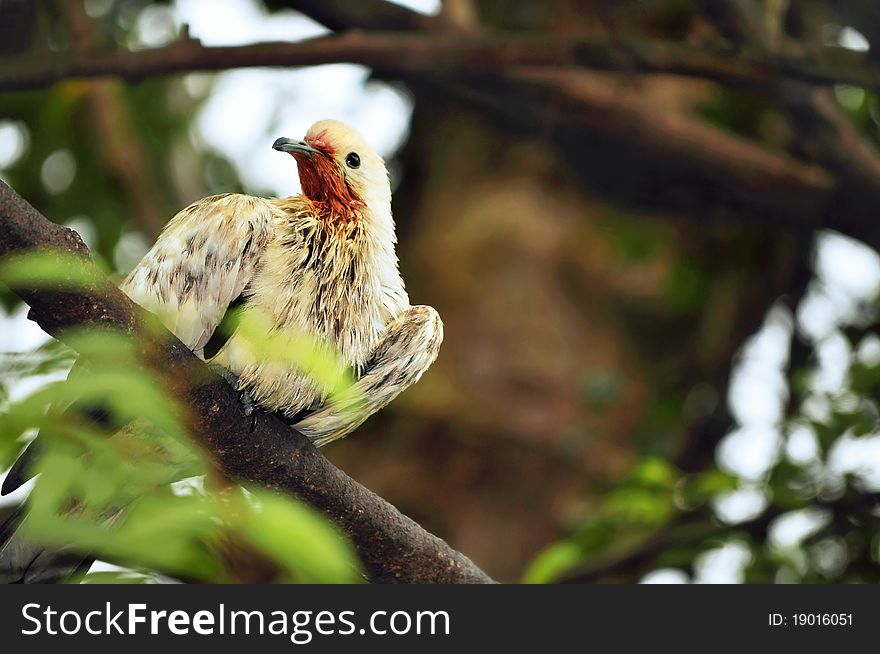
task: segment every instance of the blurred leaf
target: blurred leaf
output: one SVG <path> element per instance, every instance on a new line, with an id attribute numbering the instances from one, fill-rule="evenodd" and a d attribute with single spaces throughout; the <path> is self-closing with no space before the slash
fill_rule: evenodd
<path id="1" fill-rule="evenodd" d="M 672 515 L 674 508 L 671 498 L 651 490 L 639 488 L 620 488 L 612 491 L 606 501 L 606 506 L 621 519 L 633 523 L 638 523 L 652 526 L 664 524 Z"/>
<path id="2" fill-rule="evenodd" d="M 619 255 L 624 262 L 631 264 L 641 262 L 649 258 L 656 252 L 659 242 L 657 238 L 642 226 L 632 227 L 618 223 L 615 227 L 613 234 Z"/>
<path id="3" fill-rule="evenodd" d="M 140 349 L 126 333 L 87 330 L 68 333 L 69 343 L 82 354 L 66 380 L 46 384 L 11 405 L 0 415 L 0 460 L 5 467 L 20 450 L 22 441 L 37 428 L 44 448 L 35 468 L 40 473 L 29 500 L 29 513 L 22 526 L 25 533 L 52 546 L 73 545 L 75 549 L 108 560 L 189 579 L 208 581 L 228 581 L 227 563 L 217 546 L 232 532 L 247 540 L 279 563 L 289 581 L 356 582 L 358 566 L 355 553 L 322 516 L 293 501 L 262 491 L 250 502 L 240 502 L 236 511 L 231 510 L 228 493 L 171 491 L 170 483 L 206 473 L 208 466 L 178 420 L 184 409 L 169 395 L 161 379 L 140 363 Z M 49 345 L 31 355 L 14 358 L 13 374 L 22 379 L 72 361 L 71 350 Z M 330 366 L 322 358 L 312 355 L 307 360 Z M 96 421 L 91 412 L 99 407 L 103 419 Z M 87 581 L 110 580 L 99 575 Z M 115 581 L 132 581 L 119 576 Z"/>
<path id="4" fill-rule="evenodd" d="M 690 312 L 698 307 L 705 298 L 709 288 L 709 280 L 706 274 L 693 262 L 681 261 L 675 264 L 671 270 L 666 285 L 666 296 L 672 309 L 684 313 Z"/>
<path id="5" fill-rule="evenodd" d="M 582 550 L 573 542 L 561 541 L 550 546 L 541 551 L 529 565 L 523 575 L 523 583 L 532 584 L 544 584 L 554 582 L 563 574 L 582 560 Z"/>
<path id="6" fill-rule="evenodd" d="M 736 476 L 716 469 L 710 469 L 689 477 L 684 481 L 682 492 L 684 500 L 690 507 L 695 507 L 709 502 L 717 495 L 735 490 L 738 486 L 738 480 Z"/>
<path id="7" fill-rule="evenodd" d="M 357 558 L 352 548 L 336 529 L 314 510 L 301 503 L 264 490 L 253 490 L 253 502 L 247 502 L 247 510 L 232 515 L 232 521 L 241 537 L 252 543 L 288 570 L 292 579 L 305 583 L 352 583 L 360 580 Z"/>
<path id="8" fill-rule="evenodd" d="M 132 571 L 105 571 L 101 572 L 89 572 L 83 579 L 81 583 L 86 584 L 145 584 L 154 583 L 154 579 L 147 575 Z"/>
<path id="9" fill-rule="evenodd" d="M 90 262 L 78 256 L 59 251 L 50 252 L 29 253 L 6 257 L 0 266 L 0 281 L 12 288 L 35 288 L 71 291 L 83 290 L 94 286 L 98 278 Z"/>
<path id="10" fill-rule="evenodd" d="M 650 488 L 656 488 L 660 490 L 671 490 L 678 479 L 679 474 L 671 464 L 662 459 L 652 457 L 644 460 L 635 468 L 631 475 L 631 482 L 639 484 Z"/>

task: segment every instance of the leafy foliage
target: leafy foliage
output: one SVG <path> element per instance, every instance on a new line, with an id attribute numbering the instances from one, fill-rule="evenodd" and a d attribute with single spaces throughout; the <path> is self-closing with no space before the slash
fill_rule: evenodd
<path id="1" fill-rule="evenodd" d="M 783 436 L 770 466 L 756 479 L 744 479 L 714 467 L 687 475 L 660 458 L 644 458 L 628 477 L 606 491 L 599 506 L 589 508 L 589 517 L 566 538 L 544 549 L 525 572 L 525 582 L 544 583 L 567 579 L 586 581 L 625 579 L 657 569 L 678 568 L 691 573 L 702 558 L 731 543 L 744 552 L 740 569 L 741 580 L 750 583 L 796 582 L 801 583 L 877 582 L 880 578 L 880 479 L 876 479 L 878 444 L 880 440 L 880 343 L 873 333 L 873 309 L 866 314 L 844 316 L 840 329 L 831 336 L 845 340 L 850 354 L 844 387 L 825 391 L 817 384 L 818 354 L 803 343 L 795 343 L 790 374 L 789 409 L 778 429 Z M 723 504 L 739 494 L 757 499 L 757 506 L 746 515 L 728 515 Z M 841 466 L 839 459 L 844 447 L 866 452 L 863 462 Z M 817 351 L 828 338 L 812 343 Z"/>
<path id="2" fill-rule="evenodd" d="M 771 446 L 766 468 L 750 477 L 730 468 L 727 453 L 752 448 L 729 438 L 739 425 L 724 393 L 738 349 L 779 296 L 800 300 L 809 279 L 793 285 L 785 279 L 807 254 L 811 238 L 777 226 L 773 211 L 742 219 L 739 205 L 721 206 L 680 161 L 665 155 L 662 167 L 647 170 L 615 127 L 565 131 L 569 101 L 539 99 L 541 122 L 516 132 L 494 113 L 484 122 L 455 83 L 416 83 L 406 80 L 417 105 L 408 144 L 394 165 L 404 173 L 395 197 L 406 277 L 413 295 L 432 299 L 447 322 L 447 346 L 430 376 L 378 418 L 383 446 L 368 432 L 335 447 L 330 456 L 434 530 L 467 543 L 467 552 L 499 578 L 516 579 L 533 551 L 549 542 L 523 573 L 526 581 L 636 581 L 657 569 L 674 568 L 695 579 L 706 559 L 725 548 L 740 551 L 739 580 L 820 582 L 877 581 L 880 568 L 876 480 L 852 461 L 840 471 L 843 450 L 876 459 L 878 379 L 875 298 L 823 336 L 789 335 L 780 414 L 760 435 Z M 33 531 L 56 541 L 77 540 L 138 571 L 100 574 L 88 580 L 145 581 L 152 570 L 202 580 L 228 580 L 242 573 L 230 558 L 244 548 L 270 559 L 273 579 L 336 580 L 350 578 L 350 555 L 305 508 L 282 498 L 246 492 L 215 479 L 180 425 L 180 408 L 135 360 L 132 345 L 119 335 L 81 334 L 91 356 L 69 382 L 56 382 L 19 399 L 20 382 L 66 371 L 76 357 L 55 342 L 27 355 L 4 355 L 0 368 L 1 468 L 39 428 L 50 445 L 34 495 Z M 147 204 L 163 220 L 198 196 L 243 189 L 235 164 L 207 147 L 194 119 L 213 87 L 214 75 L 181 75 L 115 85 L 129 183 L 109 148 L 119 134 L 95 119 L 95 81 L 65 81 L 43 91 L 0 93 L 0 127 L 22 139 L 15 157 L 2 166 L 2 176 L 48 217 L 78 227 L 109 274 L 124 273 L 153 237 L 134 190 L 152 188 Z M 813 167 L 846 166 L 848 153 L 828 154 L 826 120 L 812 121 L 757 92 L 698 80 L 626 72 L 619 87 L 642 95 L 651 112 L 692 119 Z M 611 28 L 628 39 L 644 35 L 695 44 L 712 38 L 711 26 L 692 1 L 611 2 L 599 12 L 577 12 L 573 3 L 527 0 L 515 3 L 476 2 L 478 18 L 489 29 L 602 34 Z M 165 12 L 168 4 L 135 0 L 90 3 L 96 43 L 102 48 L 142 48 L 143 16 Z M 842 28 L 830 3 L 767 3 L 788 9 L 790 36 L 810 50 Z M 874 92 L 839 85 L 832 98 L 871 147 L 880 143 L 880 101 Z M 343 393 L 351 376 L 303 340 L 270 343 L 253 343 L 302 362 L 329 388 Z M 50 3 L 40 4 L 36 51 L 67 49 L 70 31 Z M 828 390 L 818 374 L 831 341 L 840 345 L 847 368 L 843 385 Z M 75 285 L 76 267 L 58 271 L 50 259 L 3 273 Z M 289 91 L 271 111 L 301 113 L 305 99 Z M 240 0 L 258 11 L 289 11 L 289 2 Z M 864 204 L 858 191 L 845 186 L 834 200 Z M 106 423 L 91 419 L 95 403 L 113 408 Z M 547 146 L 564 133 L 575 156 Z M 88 509 L 72 516 L 64 499 L 72 494 Z M 524 113 L 534 97 L 508 103 Z M 843 226 L 849 213 L 845 202 L 835 208 Z M 644 127 L 637 122 L 618 130 L 639 134 Z M 7 309 L 18 301 L 0 290 Z M 493 206 L 504 216 L 493 229 Z M 604 89 L 598 76 L 584 87 Z"/>
<path id="3" fill-rule="evenodd" d="M 81 355 L 76 359 L 70 350 L 54 342 L 29 355 L 7 355 L 2 366 L 4 387 L 11 387 L 29 378 L 71 369 L 67 379 L 51 382 L 16 400 L 5 400 L 0 420 L 0 468 L 9 468 L 24 443 L 39 433 L 41 452 L 32 472 L 40 474 L 29 498 L 27 515 L 21 527 L 24 534 L 48 546 L 67 547 L 144 572 L 152 571 L 184 579 L 213 582 L 254 579 L 246 564 L 243 569 L 240 560 L 265 559 L 268 572 L 260 571 L 260 580 L 338 583 L 358 580 L 358 563 L 351 547 L 328 521 L 300 502 L 262 490 L 246 490 L 220 478 L 186 433 L 185 407 L 169 395 L 160 374 L 142 365 L 139 347 L 128 334 L 93 330 L 65 334 L 66 343 Z M 55 285 L 60 279 L 68 289 L 78 287 L 70 263 L 35 255 L 4 267 L 4 282 Z M 307 363 L 329 377 L 336 362 L 321 359 L 305 347 L 294 354 L 308 357 Z M 99 577 L 103 581 L 131 581 L 133 577 L 129 574 Z M 333 378 L 341 393 L 347 388 L 338 372 Z"/>

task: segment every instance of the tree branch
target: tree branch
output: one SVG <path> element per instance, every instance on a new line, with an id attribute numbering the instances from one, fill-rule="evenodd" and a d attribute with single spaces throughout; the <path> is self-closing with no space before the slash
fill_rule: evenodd
<path id="1" fill-rule="evenodd" d="M 195 39 L 185 38 L 162 48 L 134 51 L 73 53 L 9 60 L 0 65 L 0 90 L 15 90 L 45 87 L 62 79 L 119 76 L 132 82 L 148 76 L 187 71 L 211 71 L 245 67 L 270 66 L 294 67 L 349 62 L 389 71 L 431 71 L 475 73 L 495 72 L 521 66 L 581 67 L 683 75 L 748 86 L 762 86 L 788 78 L 820 85 L 844 83 L 880 91 L 880 66 L 860 53 L 833 47 L 806 49 L 790 43 L 777 52 L 741 51 L 716 45 L 694 46 L 647 39 L 612 42 L 608 39 L 568 38 L 522 35 L 479 35 L 467 33 L 422 34 L 349 32 L 289 43 L 264 43 L 242 46 L 204 47 Z"/>
<path id="2" fill-rule="evenodd" d="M 684 170 L 711 183 L 726 195 L 750 198 L 753 207 L 799 226 L 815 228 L 819 213 L 829 200 L 834 189 L 834 181 L 822 167 L 801 162 L 783 153 L 771 151 L 752 141 L 723 131 L 683 114 L 657 111 L 645 102 L 638 89 L 619 89 L 599 78 L 580 72 L 535 69 L 520 71 L 512 81 L 519 84 L 525 82 L 535 89 L 541 88 L 575 107 L 571 114 L 564 105 L 560 115 L 581 127 L 587 127 L 615 140 L 637 148 L 641 156 L 664 163 L 663 167 Z"/>
<path id="3" fill-rule="evenodd" d="M 306 438 L 269 413 L 257 412 L 254 430 L 249 432 L 251 418 L 244 415 L 236 392 L 167 331 L 160 343 L 144 335 L 146 313 L 125 296 L 91 263 L 89 251 L 75 232 L 48 221 L 8 186 L 0 180 L 0 258 L 37 249 L 82 257 L 90 274 L 90 282 L 78 292 L 54 292 L 21 288 L 12 289 L 31 307 L 31 317 L 46 331 L 63 342 L 66 330 L 75 326 L 111 327 L 133 335 L 149 365 L 164 373 L 174 393 L 186 398 L 190 409 L 190 427 L 194 437 L 209 452 L 219 469 L 233 479 L 295 495 L 332 518 L 352 540 L 372 582 L 433 583 L 492 583 L 491 579 L 470 560 L 402 514 L 397 509 L 329 463 Z M 186 380 L 204 379 L 208 382 L 196 388 Z"/>
<path id="4" fill-rule="evenodd" d="M 843 112 L 828 88 L 815 88 L 801 81 L 787 81 L 765 88 L 765 94 L 789 116 L 801 137 L 797 141 L 797 148 L 811 151 L 811 159 L 838 176 L 844 189 L 840 196 L 846 198 L 872 196 L 880 186 L 880 159 L 873 145 L 862 136 Z M 720 33 L 735 42 L 758 48 L 771 37 L 761 25 L 761 17 L 757 6 L 745 0 L 701 0 L 698 4 Z M 770 50 L 778 50 L 786 36 L 784 32 L 770 42 Z M 783 2 L 776 8 L 784 13 L 786 7 Z M 776 22 L 781 24 L 785 21 L 780 17 Z"/>

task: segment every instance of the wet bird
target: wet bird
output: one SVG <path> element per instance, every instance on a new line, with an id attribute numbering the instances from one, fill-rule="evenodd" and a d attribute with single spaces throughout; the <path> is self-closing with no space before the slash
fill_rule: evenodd
<path id="1" fill-rule="evenodd" d="M 271 147 L 295 158 L 303 194 L 281 199 L 267 199 L 239 194 L 220 194 L 194 202 L 171 219 L 155 243 L 120 286 L 131 299 L 153 313 L 191 350 L 223 370 L 249 403 L 284 416 L 292 426 L 320 446 L 345 436 L 419 379 L 437 357 L 444 330 L 438 313 L 429 306 L 411 306 L 398 268 L 390 183 L 384 161 L 353 128 L 333 119 L 314 123 L 302 140 L 278 138 Z M 233 308 L 241 324 L 264 325 L 266 335 L 292 339 L 304 338 L 320 350 L 332 353 L 353 373 L 353 389 L 341 398 L 332 397 L 333 385 L 315 375 L 305 365 L 254 347 L 242 329 L 224 335 L 220 326 Z M 30 554 L 8 546 L 15 527 L 9 523 L 0 529 L 0 579 Z M 3 495 L 14 490 L 30 477 L 31 447 L 8 474 L 2 489 Z M 46 581 L 57 578 L 68 565 L 43 552 L 48 571 L 42 574 L 32 565 L 19 576 Z"/>

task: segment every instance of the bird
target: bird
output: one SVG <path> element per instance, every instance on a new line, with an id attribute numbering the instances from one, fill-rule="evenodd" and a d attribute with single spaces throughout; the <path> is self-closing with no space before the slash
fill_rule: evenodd
<path id="1" fill-rule="evenodd" d="M 246 413 L 256 408 L 276 413 L 319 447 L 344 437 L 420 379 L 437 357 L 443 338 L 443 323 L 436 309 L 426 305 L 411 305 L 398 265 L 390 179 L 383 158 L 371 148 L 358 131 L 341 121 L 326 119 L 312 124 L 302 140 L 283 137 L 274 141 L 271 148 L 294 158 L 302 192 L 296 196 L 270 199 L 236 193 L 213 195 L 190 204 L 169 221 L 151 248 L 119 286 L 136 303 L 153 314 L 194 353 L 214 366 L 241 392 Z M 271 348 L 255 348 L 245 329 L 223 330 L 234 311 L 234 325 L 255 324 L 282 343 L 302 338 L 320 351 L 329 353 L 351 371 L 352 386 L 346 394 L 334 394 L 334 383 L 317 375 L 300 361 L 273 357 Z M 12 492 L 33 475 L 31 461 L 39 450 L 35 442 L 28 447 L 7 475 L 1 494 Z M 0 528 L 0 578 L 4 578 L 4 553 L 15 530 L 9 523 Z M 31 574 L 44 581 L 57 573 Z"/>
<path id="2" fill-rule="evenodd" d="M 355 390 L 346 406 L 326 402 L 331 389 L 297 366 L 256 354 L 243 331 L 236 331 L 208 360 L 236 377 L 238 386 L 259 406 L 282 415 L 319 447 L 345 436 L 421 377 L 437 357 L 443 336 L 443 323 L 432 306 L 411 306 L 398 266 L 390 182 L 384 161 L 354 128 L 335 120 L 321 120 L 310 127 L 302 141 L 281 137 L 271 147 L 295 158 L 303 194 L 281 199 L 265 199 L 239 194 L 214 195 L 191 204 L 170 221 L 148 253 L 120 286 L 135 302 L 158 315 L 166 327 L 201 357 L 231 305 L 239 307 L 241 321 L 266 317 L 272 333 L 306 337 L 337 354 L 355 376 Z"/>

